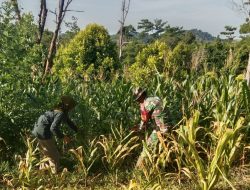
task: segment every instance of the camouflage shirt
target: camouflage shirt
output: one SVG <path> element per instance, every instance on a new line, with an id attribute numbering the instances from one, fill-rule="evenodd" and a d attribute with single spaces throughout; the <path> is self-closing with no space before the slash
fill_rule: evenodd
<path id="1" fill-rule="evenodd" d="M 162 102 L 159 97 L 149 97 L 145 99 L 143 103 L 140 104 L 141 119 L 140 128 L 141 129 L 147 124 L 150 119 L 153 119 L 155 122 L 157 127 L 157 131 L 159 131 L 159 130 L 163 133 L 165 133 L 167 131 L 167 127 L 164 122 L 164 116 Z"/>

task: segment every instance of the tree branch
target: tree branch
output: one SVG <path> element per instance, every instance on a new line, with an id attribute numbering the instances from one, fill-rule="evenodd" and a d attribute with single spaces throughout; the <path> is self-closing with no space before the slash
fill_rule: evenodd
<path id="1" fill-rule="evenodd" d="M 121 61 L 122 53 L 123 45 L 124 45 L 123 41 L 124 35 L 123 30 L 126 18 L 129 11 L 130 4 L 130 0 L 128 0 L 128 3 L 127 0 L 123 0 L 122 3 L 122 7 L 121 9 L 122 13 L 121 20 L 119 20 L 120 24 L 121 24 L 120 28 L 119 37 L 119 58 Z"/>
<path id="2" fill-rule="evenodd" d="M 45 67 L 43 79 L 44 80 L 47 73 L 51 71 L 51 69 L 53 66 L 53 59 L 56 53 L 56 44 L 58 37 L 61 25 L 62 22 L 64 18 L 69 6 L 72 2 L 74 0 L 68 0 L 65 6 L 65 0 L 59 0 L 59 3 L 58 16 L 56 11 L 56 28 L 55 30 L 51 41 L 49 50 L 46 62 L 45 63 Z"/>
<path id="3" fill-rule="evenodd" d="M 39 15 L 38 28 L 38 36 L 37 43 L 40 44 L 41 42 L 44 31 L 44 29 L 46 21 L 48 9 L 47 10 L 46 0 L 41 0 L 40 5 L 40 11 L 38 17 Z"/>
<path id="4" fill-rule="evenodd" d="M 18 22 L 19 21 L 21 20 L 21 14 L 18 4 L 17 0 L 11 0 L 11 3 L 14 8 Z"/>

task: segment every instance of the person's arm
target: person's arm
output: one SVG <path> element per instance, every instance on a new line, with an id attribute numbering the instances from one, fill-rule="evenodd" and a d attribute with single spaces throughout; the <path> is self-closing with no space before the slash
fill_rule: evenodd
<path id="1" fill-rule="evenodd" d="M 59 126 L 61 123 L 63 119 L 64 115 L 64 113 L 62 112 L 55 112 L 54 119 L 51 125 L 50 130 L 53 134 L 54 135 L 59 138 L 63 138 L 64 136 L 62 132 L 60 131 Z"/>
<path id="2" fill-rule="evenodd" d="M 78 129 L 74 122 L 68 117 L 68 114 L 65 114 L 65 121 L 69 127 L 77 133 Z"/>
<path id="3" fill-rule="evenodd" d="M 168 127 L 169 126 L 165 125 L 164 120 L 164 114 L 161 106 L 159 106 L 155 108 L 152 114 L 153 117 L 155 121 L 157 127 L 157 131 L 160 131 L 162 133 L 166 133 L 168 131 Z"/>

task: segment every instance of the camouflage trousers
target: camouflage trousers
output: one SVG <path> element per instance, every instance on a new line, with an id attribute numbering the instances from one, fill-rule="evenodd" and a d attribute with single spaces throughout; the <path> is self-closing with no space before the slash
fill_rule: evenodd
<path id="1" fill-rule="evenodd" d="M 151 149 L 153 151 L 155 151 L 159 142 L 159 138 L 158 137 L 157 132 L 158 131 L 154 130 L 153 131 L 147 139 L 146 143 L 147 147 L 148 148 L 145 147 L 143 147 L 143 149 L 138 159 L 136 164 L 136 168 L 141 168 L 143 164 L 143 162 L 146 156 L 147 156 L 146 151 L 148 150 L 146 150 L 147 148 Z"/>

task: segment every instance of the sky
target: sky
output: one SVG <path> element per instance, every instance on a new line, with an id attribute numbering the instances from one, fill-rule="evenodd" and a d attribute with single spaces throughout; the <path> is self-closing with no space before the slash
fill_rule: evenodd
<path id="1" fill-rule="evenodd" d="M 131 0 L 129 12 L 125 24 L 126 25 L 132 24 L 137 29 L 137 23 L 142 19 L 148 19 L 152 21 L 155 19 L 162 19 L 163 21 L 167 21 L 170 26 L 182 26 L 185 30 L 196 28 L 206 32 L 208 32 L 215 36 L 219 35 L 220 32 L 224 31 L 224 26 L 227 25 L 238 27 L 244 22 L 244 15 L 233 9 L 232 0 Z M 121 8 L 122 0 L 73 0 L 69 8 L 69 9 L 83 11 L 85 12 L 68 12 L 65 21 L 70 22 L 73 15 L 78 18 L 77 24 L 80 28 L 84 28 L 88 23 L 96 23 L 104 26 L 108 30 L 111 35 L 117 32 L 119 28 L 119 22 L 121 15 Z M 40 5 L 40 0 L 17 0 L 22 8 L 22 12 L 32 12 L 37 21 Z M 55 18 L 55 14 L 49 13 L 46 27 L 53 31 L 55 24 L 54 22 Z M 47 6 L 49 10 L 53 11 L 57 8 L 58 0 L 47 0 Z M 65 26 L 61 28 L 65 31 Z M 1 4 L 4 0 L 0 0 Z"/>

